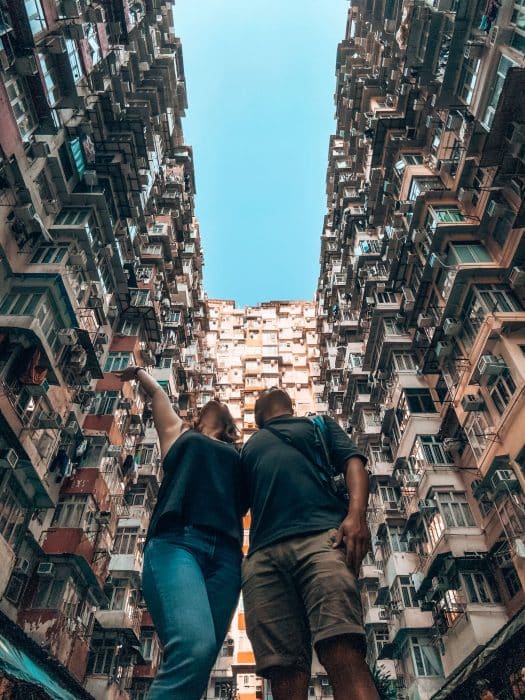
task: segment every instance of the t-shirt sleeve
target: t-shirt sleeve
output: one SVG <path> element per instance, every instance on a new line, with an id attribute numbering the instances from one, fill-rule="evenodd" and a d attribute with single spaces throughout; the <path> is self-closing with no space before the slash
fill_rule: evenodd
<path id="1" fill-rule="evenodd" d="M 359 450 L 355 446 L 348 435 L 332 418 L 325 416 L 324 420 L 328 429 L 329 447 L 333 465 L 340 473 L 344 473 L 346 462 L 352 457 L 359 457 L 365 466 L 368 460 L 364 454 Z"/>

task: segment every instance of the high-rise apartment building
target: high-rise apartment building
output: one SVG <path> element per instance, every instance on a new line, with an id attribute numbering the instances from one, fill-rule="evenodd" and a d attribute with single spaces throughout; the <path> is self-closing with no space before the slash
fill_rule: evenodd
<path id="1" fill-rule="evenodd" d="M 6 0 L 0 4 L 0 695 L 4 698 L 34 697 L 60 699 L 143 700 L 159 663 L 159 641 L 139 593 L 143 539 L 161 478 L 160 453 L 148 403 L 131 383 L 122 384 L 115 373 L 130 364 L 146 365 L 178 404 L 183 416 L 189 416 L 213 392 L 214 368 L 202 345 L 206 326 L 199 227 L 193 213 L 195 187 L 192 150 L 184 144 L 181 123 L 187 103 L 181 44 L 174 35 L 171 0 L 87 2 L 83 0 Z"/>
<path id="2" fill-rule="evenodd" d="M 317 310 L 321 349 L 321 384 L 330 410 L 369 457 L 373 551 L 362 566 L 361 581 L 370 663 L 386 670 L 397 683 L 398 697 L 412 700 L 481 698 L 484 687 L 499 697 L 525 698 L 525 435 L 525 239 L 524 235 L 525 149 L 525 6 L 515 0 L 351 0 L 345 37 L 337 49 L 336 132 L 330 141 L 327 181 L 328 208 L 323 231 Z"/>

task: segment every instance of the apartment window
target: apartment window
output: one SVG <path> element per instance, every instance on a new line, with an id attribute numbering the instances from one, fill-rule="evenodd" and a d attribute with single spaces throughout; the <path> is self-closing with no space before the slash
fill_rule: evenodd
<path id="1" fill-rule="evenodd" d="M 13 570 L 4 594 L 5 598 L 15 605 L 18 605 L 27 585 L 28 579 L 27 575 Z"/>
<path id="2" fill-rule="evenodd" d="M 50 347 L 55 355 L 59 354 L 62 348 L 58 338 L 58 332 L 61 326 L 58 321 L 60 314 L 56 304 L 49 294 L 46 294 L 42 300 L 36 314 L 35 314 L 41 329 Z"/>
<path id="3" fill-rule="evenodd" d="M 459 492 L 436 492 L 434 496 L 447 527 L 474 527 L 475 523 L 465 493 Z"/>
<path id="4" fill-rule="evenodd" d="M 149 632 L 143 632 L 141 636 L 141 652 L 144 659 L 149 662 L 153 661 L 158 655 L 158 645 L 156 641 L 155 635 L 153 631 Z"/>
<path id="5" fill-rule="evenodd" d="M 492 258 L 487 250 L 482 244 L 476 243 L 455 243 L 449 245 L 447 263 L 451 265 L 470 263 L 479 263 L 492 262 Z"/>
<path id="6" fill-rule="evenodd" d="M 499 62 L 495 79 L 491 83 L 490 95 L 487 107 L 483 118 L 481 121 L 482 125 L 488 130 L 491 128 L 499 100 L 505 81 L 508 72 L 510 68 L 516 65 L 513 61 L 506 56 L 502 55 Z"/>
<path id="7" fill-rule="evenodd" d="M 42 6 L 40 0 L 24 0 L 24 3 L 32 34 L 35 36 L 46 30 L 47 26 Z"/>
<path id="8" fill-rule="evenodd" d="M 155 445 L 151 444 L 143 444 L 137 449 L 136 456 L 136 460 L 137 464 L 141 465 L 148 464 L 152 464 L 155 460 L 157 456 L 157 450 Z"/>
<path id="9" fill-rule="evenodd" d="M 72 73 L 73 78 L 75 83 L 81 79 L 83 75 L 82 71 L 80 58 L 76 43 L 73 39 L 66 38 L 67 53 Z"/>
<path id="10" fill-rule="evenodd" d="M 163 369 L 171 369 L 173 363 L 173 359 L 170 357 L 162 357 L 160 361 L 159 367 Z"/>
<path id="11" fill-rule="evenodd" d="M 396 371 L 414 371 L 416 368 L 416 364 L 415 360 L 411 354 L 407 353 L 393 353 L 393 360 Z"/>
<path id="12" fill-rule="evenodd" d="M 404 393 L 405 393 L 407 405 L 410 413 L 435 413 L 436 409 L 434 403 L 431 393 L 429 389 L 405 389 Z"/>
<path id="13" fill-rule="evenodd" d="M 26 141 L 35 129 L 38 123 L 36 118 L 31 95 L 24 78 L 19 78 L 8 80 L 5 84 L 6 90 L 20 134 L 23 140 Z"/>
<path id="14" fill-rule="evenodd" d="M 425 462 L 436 465 L 453 463 L 453 461 L 449 454 L 445 450 L 442 443 L 433 435 L 419 435 L 417 441 L 417 449 L 421 454 Z"/>
<path id="15" fill-rule="evenodd" d="M 499 376 L 489 378 L 488 385 L 489 389 L 489 393 L 499 414 L 503 414 L 509 404 L 512 397 L 516 391 L 516 386 L 509 369 L 505 368 Z"/>
<path id="16" fill-rule="evenodd" d="M 411 582 L 410 576 L 398 576 L 392 588 L 392 598 L 400 602 L 404 608 L 415 608 L 419 607 L 419 602 L 416 597 L 416 591 Z"/>
<path id="17" fill-rule="evenodd" d="M 391 503 L 398 503 L 399 497 L 394 487 L 381 485 L 379 487 L 379 491 L 381 498 L 381 502 L 384 503 L 390 502 Z"/>
<path id="18" fill-rule="evenodd" d="M 489 442 L 491 433 L 491 427 L 484 413 L 480 412 L 471 412 L 466 421 L 464 428 L 471 448 L 476 460 L 480 459 Z"/>
<path id="19" fill-rule="evenodd" d="M 415 675 L 419 677 L 428 676 L 440 676 L 443 672 L 440 658 L 437 650 L 432 644 L 430 640 L 414 637 L 410 637 L 409 644 L 409 651 Z"/>
<path id="20" fill-rule="evenodd" d="M 17 543 L 20 536 L 24 528 L 24 524 L 27 511 L 17 497 L 16 492 L 9 483 L 5 483 L 0 490 L 0 534 L 8 544 L 14 547 Z"/>
<path id="21" fill-rule="evenodd" d="M 462 587 L 465 592 L 469 602 L 474 603 L 496 603 L 500 602 L 499 594 L 494 584 L 482 573 L 461 573 L 460 578 L 462 582 Z"/>
<path id="22" fill-rule="evenodd" d="M 60 263 L 67 253 L 67 247 L 46 246 L 37 248 L 30 260 L 30 264 L 56 264 Z"/>
<path id="23" fill-rule="evenodd" d="M 383 322 L 385 333 L 387 335 L 404 335 L 404 329 L 397 323 L 396 323 L 394 319 L 384 319 Z"/>
<path id="24" fill-rule="evenodd" d="M 64 594 L 66 583 L 66 578 L 44 578 L 40 577 L 38 580 L 37 588 L 33 597 L 31 607 L 42 609 L 60 609 L 62 603 L 64 599 Z"/>
<path id="25" fill-rule="evenodd" d="M 89 218 L 91 218 L 92 214 L 91 210 L 87 208 L 62 208 L 55 220 L 54 225 L 71 226 L 84 226 Z M 66 177 L 70 178 L 73 174 L 68 156 L 67 161 L 71 174 L 68 176 L 67 172 Z M 67 152 L 67 146 L 66 148 L 66 154 Z"/>
<path id="26" fill-rule="evenodd" d="M 113 554 L 122 554 L 127 555 L 135 553 L 137 546 L 138 532 L 137 528 L 123 527 L 116 528 L 117 529 L 113 545 Z"/>
<path id="27" fill-rule="evenodd" d="M 97 25 L 93 23 L 87 25 L 87 48 L 90 55 L 92 64 L 94 66 L 101 60 L 102 56 L 99 43 L 97 31 Z"/>
<path id="28" fill-rule="evenodd" d="M 456 207 L 432 207 L 429 211 L 425 223 L 425 227 L 429 228 L 433 231 L 435 230 L 437 225 L 443 223 L 453 223 L 465 221 L 465 218 L 461 211 Z"/>
<path id="29" fill-rule="evenodd" d="M 231 682 L 227 681 L 216 681 L 214 689 L 214 698 L 229 698 L 231 695 Z"/>
<path id="30" fill-rule="evenodd" d="M 45 290 L 37 290 L 32 287 L 31 291 L 14 290 L 4 298 L 0 306 L 0 315 L 33 315 Z"/>
<path id="31" fill-rule="evenodd" d="M 52 523 L 52 527 L 61 528 L 88 528 L 94 516 L 94 508 L 88 495 L 65 495 L 60 497 L 55 511 Z"/>
<path id="32" fill-rule="evenodd" d="M 425 192 L 445 189 L 444 188 L 443 183 L 439 177 L 414 177 L 412 179 L 409 193 L 408 200 L 415 201 L 419 195 Z"/>
<path id="33" fill-rule="evenodd" d="M 40 64 L 43 81 L 47 95 L 47 99 L 50 107 L 54 107 L 57 105 L 61 98 L 60 84 L 59 75 L 54 62 L 53 54 L 47 54 L 39 53 L 38 57 Z"/>
<path id="34" fill-rule="evenodd" d="M 127 605 L 129 597 L 129 583 L 128 579 L 113 579 L 111 594 L 108 594 L 109 602 L 108 609 L 113 610 L 124 610 Z"/>
<path id="35" fill-rule="evenodd" d="M 404 171 L 407 165 L 419 165 L 423 163 L 423 156 L 421 153 L 417 153 L 413 154 L 403 153 L 400 158 L 395 164 L 395 170 L 400 176 Z"/>
<path id="36" fill-rule="evenodd" d="M 132 362 L 132 352 L 110 352 L 106 361 L 104 368 L 104 372 L 116 372 L 121 371 L 128 367 Z"/>
<path id="37" fill-rule="evenodd" d="M 470 105 L 472 100 L 481 62 L 479 58 L 464 59 L 460 75 L 458 87 L 458 96 L 465 105 Z"/>
<path id="38" fill-rule="evenodd" d="M 113 391 L 111 392 L 104 392 L 98 393 L 91 404 L 89 412 L 98 415 L 107 415 L 115 413 L 117 406 L 118 396 L 118 392 Z"/>
<path id="39" fill-rule="evenodd" d="M 118 333 L 122 335 L 129 336 L 139 336 L 141 324 L 137 321 L 130 321 L 124 320 L 119 323 Z"/>
<path id="40" fill-rule="evenodd" d="M 87 670 L 87 675 L 94 674 L 109 675 L 114 666 L 113 661 L 116 650 L 116 646 L 115 639 L 110 637 L 101 639 L 92 638 L 91 643 L 91 648 L 88 659 Z"/>

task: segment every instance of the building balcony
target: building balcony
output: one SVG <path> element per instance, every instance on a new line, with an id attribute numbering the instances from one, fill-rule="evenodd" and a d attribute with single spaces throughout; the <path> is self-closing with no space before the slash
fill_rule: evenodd
<path id="1" fill-rule="evenodd" d="M 122 572 L 135 573 L 139 575 L 141 574 L 143 565 L 143 553 L 137 549 L 136 551 L 130 554 L 112 554 L 109 566 L 109 571 L 113 574 L 116 572 Z"/>
<path id="2" fill-rule="evenodd" d="M 105 630 L 116 630 L 126 633 L 133 643 L 139 644 L 141 625 L 141 617 L 142 613 L 140 609 L 131 605 L 127 605 L 124 610 L 112 610 L 100 609 L 95 612 L 95 617 L 100 626 Z"/>
<path id="3" fill-rule="evenodd" d="M 108 573 L 108 557 L 105 551 L 96 549 L 95 539 L 90 539 L 83 528 L 69 528 L 59 527 L 50 529 L 43 533 L 42 549 L 48 556 L 48 560 L 60 562 L 68 559 L 77 566 L 81 572 L 83 577 L 93 588 L 94 593 L 103 585 Z"/>
<path id="4" fill-rule="evenodd" d="M 434 620 L 431 612 L 424 612 L 416 607 L 414 608 L 400 608 L 397 612 L 392 611 L 389 624 L 390 642 L 397 643 L 399 639 L 411 633 L 417 634 L 418 630 L 424 630 L 431 629 L 434 625 Z"/>
<path id="5" fill-rule="evenodd" d="M 508 616 L 503 605 L 491 603 L 477 604 L 467 603 L 459 613 L 453 611 L 440 617 L 440 632 L 444 637 L 444 652 L 442 659 L 445 677 L 457 668 L 463 660 L 487 643 L 508 621 Z"/>

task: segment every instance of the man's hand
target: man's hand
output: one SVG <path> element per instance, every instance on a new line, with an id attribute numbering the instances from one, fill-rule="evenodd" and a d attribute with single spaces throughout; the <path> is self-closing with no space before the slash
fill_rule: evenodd
<path id="1" fill-rule="evenodd" d="M 363 560 L 370 548 L 371 542 L 370 531 L 366 519 L 366 512 L 350 512 L 340 525 L 333 547 L 338 548 L 344 543 L 346 550 L 346 557 L 347 565 L 352 568 L 357 577 Z"/>

